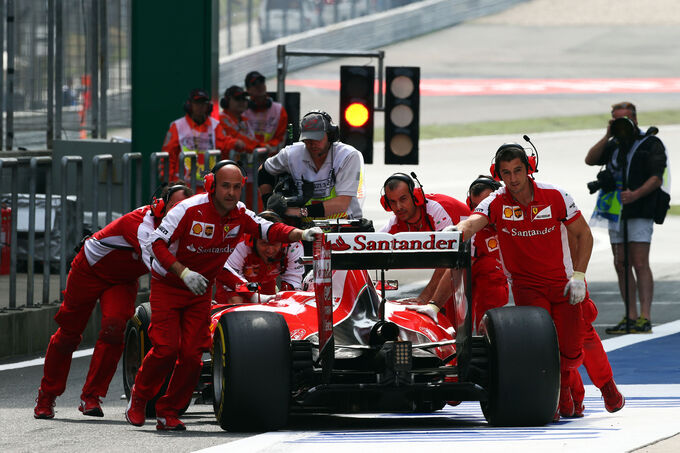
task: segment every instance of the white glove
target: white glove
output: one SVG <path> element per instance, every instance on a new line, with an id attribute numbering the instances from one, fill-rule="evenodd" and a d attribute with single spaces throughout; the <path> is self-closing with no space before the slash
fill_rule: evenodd
<path id="1" fill-rule="evenodd" d="M 322 235 L 323 233 L 322 229 L 318 227 L 314 227 L 303 230 L 302 235 L 302 240 L 307 242 L 311 242 L 315 240 L 317 236 L 318 235 Z"/>
<path id="2" fill-rule="evenodd" d="M 252 303 L 267 303 L 277 295 L 268 295 L 256 293 L 253 293 L 250 299 L 251 304 Z"/>
<path id="3" fill-rule="evenodd" d="M 586 293 L 585 274 L 582 272 L 577 272 L 575 271 L 572 276 L 570 280 L 565 286 L 563 295 L 566 296 L 569 292 L 569 303 L 573 305 L 577 304 L 583 301 L 585 297 Z"/>
<path id="4" fill-rule="evenodd" d="M 205 277 L 198 273 L 191 270 L 187 267 L 181 272 L 180 277 L 193 294 L 198 295 L 204 294 L 206 290 L 208 285 L 208 281 Z"/>
<path id="5" fill-rule="evenodd" d="M 440 230 L 443 232 L 455 232 L 459 231 L 456 225 L 450 225 Z"/>
<path id="6" fill-rule="evenodd" d="M 418 312 L 426 315 L 430 317 L 436 323 L 438 322 L 437 315 L 440 309 L 433 301 L 427 304 L 409 305 L 405 307 L 406 309 Z"/>

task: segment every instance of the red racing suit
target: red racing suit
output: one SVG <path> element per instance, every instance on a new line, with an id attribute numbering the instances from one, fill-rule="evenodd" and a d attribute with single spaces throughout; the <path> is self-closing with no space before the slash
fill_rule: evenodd
<path id="1" fill-rule="evenodd" d="M 417 231 L 440 231 L 448 226 L 457 224 L 466 218 L 470 215 L 470 210 L 467 205 L 452 197 L 441 194 L 426 194 L 427 203 L 420 207 L 421 211 L 420 221 L 416 224 L 410 224 L 400 220 L 393 214 L 388 222 L 380 231 L 395 234 L 400 232 Z M 454 326 L 457 325 L 453 300 L 451 296 L 445 303 L 443 308 L 446 315 Z"/>
<path id="2" fill-rule="evenodd" d="M 247 241 L 243 241 L 237 245 L 234 251 L 227 260 L 222 271 L 218 274 L 217 279 L 215 300 L 222 305 L 228 303 L 230 296 L 239 295 L 247 299 L 254 294 L 240 289 L 246 282 L 257 282 L 260 286 L 260 294 L 276 294 L 276 280 L 280 276 L 282 283 L 282 290 L 300 289 L 304 271 L 304 267 L 299 261 L 303 254 L 303 245 L 299 242 L 285 244 L 277 255 L 271 261 L 261 258 L 257 253 L 254 246 Z"/>
<path id="3" fill-rule="evenodd" d="M 288 241 L 288 235 L 294 228 L 280 223 L 274 224 L 258 217 L 251 211 L 247 210 L 241 202 L 224 217 L 220 216 L 213 204 L 212 194 L 202 193 L 184 200 L 173 207 L 161 224 L 152 234 L 147 246 L 152 249 L 153 258 L 150 300 L 152 312 L 149 337 L 154 345 L 145 358 L 135 380 L 135 392 L 138 397 L 148 401 L 158 394 L 165 379 L 177 361 L 165 395 L 160 398 L 156 404 L 157 415 L 169 414 L 177 416 L 178 412 L 188 404 L 200 374 L 202 353 L 210 348 L 210 335 L 209 328 L 212 285 L 227 258 L 245 234 L 271 241 Z M 167 270 L 177 261 L 209 280 L 208 288 L 203 295 L 194 295 L 179 277 Z"/>
<path id="4" fill-rule="evenodd" d="M 477 329 L 485 312 L 490 309 L 504 306 L 508 303 L 509 290 L 506 276 L 503 271 L 500 259 L 498 240 L 495 227 L 488 225 L 472 237 L 472 263 L 471 267 L 472 293 L 472 306 L 473 324 Z"/>
<path id="5" fill-rule="evenodd" d="M 505 187 L 493 192 L 477 206 L 474 213 L 483 215 L 495 225 L 499 241 L 501 261 L 511 283 L 515 304 L 543 307 L 551 314 L 558 334 L 563 383 L 569 382 L 569 370 L 578 368 L 582 362 L 583 322 L 581 304 L 571 305 L 563 291 L 573 272 L 572 264 L 565 226 L 582 216 L 571 196 L 557 187 L 530 179 L 534 192 L 533 200 L 526 206 L 516 201 Z"/>
<path id="6" fill-rule="evenodd" d="M 596 387 L 601 388 L 610 380 L 613 378 L 613 374 L 610 363 L 599 336 L 592 325 L 597 317 L 598 311 L 595 304 L 589 296 L 589 292 L 586 292 L 586 297 L 581 303 L 583 313 L 584 327 L 583 352 L 583 363 L 590 379 Z M 572 396 L 575 401 L 584 401 L 585 390 L 578 370 L 573 370 L 570 384 Z"/>
<path id="7" fill-rule="evenodd" d="M 102 313 L 101 328 L 94 350 L 85 384 L 82 390 L 82 396 L 105 397 L 111 380 L 114 375 L 124 347 L 124 332 L 127 320 L 133 316 L 139 277 L 148 273 L 149 254 L 139 245 L 146 242 L 160 221 L 152 216 L 149 205 L 122 216 L 88 238 L 74 259 L 68 276 L 63 302 L 55 318 L 59 327 L 50 340 L 45 357 L 44 373 L 40 387 L 42 391 L 57 396 L 64 392 L 73 353 L 82 340 L 82 335 L 96 303 L 99 298 Z"/>
<path id="8" fill-rule="evenodd" d="M 193 121 L 188 113 L 184 116 L 172 122 L 166 135 L 162 150 L 169 153 L 169 181 L 180 179 L 188 182 L 190 178 L 189 165 L 185 161 L 185 174 L 179 176 L 179 156 L 181 151 L 204 151 L 216 149 L 222 151 L 222 159 L 228 159 L 230 150 L 234 147 L 236 139 L 226 135 L 216 119 L 208 117 L 205 122 L 199 125 Z M 210 162 L 206 163 L 204 154 L 198 152 L 197 159 L 197 181 L 202 181 L 204 173 L 209 170 L 217 162 Z M 159 174 L 163 174 L 163 166 L 159 165 Z M 197 186 L 198 191 L 202 191 L 202 184 Z"/>

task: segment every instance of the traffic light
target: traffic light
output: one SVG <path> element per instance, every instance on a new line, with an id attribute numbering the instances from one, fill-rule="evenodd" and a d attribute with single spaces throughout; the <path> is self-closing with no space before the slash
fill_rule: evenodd
<path id="1" fill-rule="evenodd" d="M 388 67 L 386 69 L 385 123 L 385 164 L 401 164 L 418 165 L 419 118 L 419 93 L 420 67 Z"/>
<path id="2" fill-rule="evenodd" d="M 374 92 L 375 68 L 371 66 L 341 66 L 340 71 L 340 140 L 354 147 L 362 153 L 366 164 L 372 163 L 373 157 L 374 102 Z"/>

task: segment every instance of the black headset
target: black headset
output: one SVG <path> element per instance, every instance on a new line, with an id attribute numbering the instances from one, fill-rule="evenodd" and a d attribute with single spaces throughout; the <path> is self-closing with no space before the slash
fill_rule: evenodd
<path id="1" fill-rule="evenodd" d="M 331 116 L 326 112 L 322 110 L 311 110 L 302 117 L 300 121 L 300 129 L 302 129 L 302 121 L 308 116 L 312 114 L 318 114 L 322 116 L 324 125 L 324 131 L 326 132 L 329 142 L 335 142 L 339 140 L 339 128 L 337 124 L 333 123 Z"/>
<path id="2" fill-rule="evenodd" d="M 493 191 L 499 190 L 502 186 L 501 183 L 492 178 L 488 176 L 483 175 L 479 175 L 470 185 L 467 192 L 466 203 L 469 208 L 472 209 L 471 194 L 472 196 L 472 188 L 476 185 L 481 184 L 487 187 Z"/>

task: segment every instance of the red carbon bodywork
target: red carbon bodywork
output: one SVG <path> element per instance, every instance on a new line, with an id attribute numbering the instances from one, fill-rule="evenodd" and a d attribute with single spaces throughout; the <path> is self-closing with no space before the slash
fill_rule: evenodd
<path id="1" fill-rule="evenodd" d="M 285 291 L 277 294 L 275 298 L 266 303 L 260 304 L 225 305 L 213 305 L 210 329 L 213 334 L 222 314 L 232 311 L 269 311 L 281 314 L 287 322 L 292 341 L 308 339 L 319 332 L 314 291 Z M 385 319 L 396 324 L 400 328 L 399 340 L 410 340 L 414 346 L 423 343 L 446 341 L 455 339 L 455 331 L 448 318 L 439 312 L 437 324 L 428 316 L 405 308 L 407 304 L 388 300 L 385 307 Z M 374 301 L 379 300 L 373 284 L 366 270 L 354 270 L 342 271 L 333 271 L 333 320 L 334 328 L 351 318 L 363 290 L 368 290 L 375 294 Z M 455 345 L 451 344 L 431 349 L 442 359 L 455 354 Z M 335 347 L 344 346 L 336 337 Z M 377 314 L 377 305 L 374 310 Z"/>

